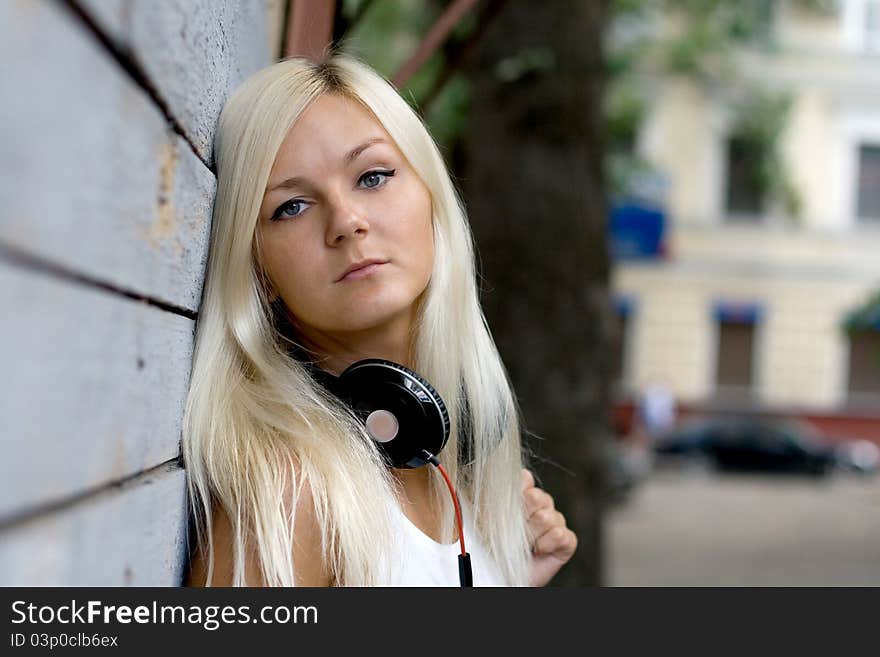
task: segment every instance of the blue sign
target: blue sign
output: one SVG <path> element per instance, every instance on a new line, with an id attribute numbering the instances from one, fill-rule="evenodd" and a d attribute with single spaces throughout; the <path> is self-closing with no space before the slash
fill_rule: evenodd
<path id="1" fill-rule="evenodd" d="M 609 221 L 610 243 L 612 256 L 615 260 L 650 259 L 664 256 L 663 241 L 666 223 L 665 214 L 659 209 L 631 203 L 625 203 L 612 206 Z"/>

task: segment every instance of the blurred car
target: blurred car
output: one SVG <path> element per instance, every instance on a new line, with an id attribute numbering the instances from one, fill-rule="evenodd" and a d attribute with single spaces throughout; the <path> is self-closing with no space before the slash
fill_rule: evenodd
<path id="1" fill-rule="evenodd" d="M 846 470 L 861 474 L 873 474 L 880 470 L 880 448 L 876 443 L 863 439 L 840 440 L 835 449 L 839 466 Z"/>
<path id="2" fill-rule="evenodd" d="M 702 460 L 722 471 L 737 471 L 795 473 L 822 475 L 829 473 L 841 463 L 841 448 L 823 439 L 822 435 L 810 425 L 795 420 L 774 420 L 750 417 L 711 417 L 690 421 L 658 440 L 654 449 L 659 459 L 695 459 Z"/>

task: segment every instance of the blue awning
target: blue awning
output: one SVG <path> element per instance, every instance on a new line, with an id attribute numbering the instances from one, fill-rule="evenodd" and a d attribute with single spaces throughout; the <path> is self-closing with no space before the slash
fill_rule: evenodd
<path id="1" fill-rule="evenodd" d="M 760 322 L 763 319 L 764 309 L 762 304 L 754 301 L 741 301 L 719 300 L 714 303 L 713 310 L 713 315 L 716 321 L 728 323 L 753 324 Z"/>

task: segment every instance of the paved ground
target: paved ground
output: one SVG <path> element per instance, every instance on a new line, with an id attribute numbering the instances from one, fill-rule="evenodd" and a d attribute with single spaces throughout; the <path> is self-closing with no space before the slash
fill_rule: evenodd
<path id="1" fill-rule="evenodd" d="M 880 475 L 869 479 L 840 473 L 826 479 L 742 475 L 720 475 L 703 471 L 665 471 L 653 473 L 625 502 L 608 514 L 606 584 L 618 586 L 880 586 Z"/>

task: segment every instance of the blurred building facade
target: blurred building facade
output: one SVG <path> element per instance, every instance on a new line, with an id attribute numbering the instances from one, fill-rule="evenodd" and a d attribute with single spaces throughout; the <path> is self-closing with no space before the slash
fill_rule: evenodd
<path id="1" fill-rule="evenodd" d="M 624 405 L 651 384 L 662 380 L 686 407 L 779 412 L 823 418 L 827 423 L 842 422 L 840 431 L 880 440 L 880 331 L 875 327 L 845 331 L 845 320 L 880 287 L 880 3 L 876 0 L 843 0 L 818 13 L 793 2 L 773 2 L 767 33 L 761 47 L 740 48 L 733 57 L 738 73 L 733 81 L 663 74 L 644 77 L 651 99 L 640 122 L 635 148 L 659 175 L 650 204 L 664 217 L 662 243 L 655 257 L 621 257 L 615 264 L 612 281 L 620 321 L 619 398 Z M 738 133 L 743 120 L 744 97 L 757 87 L 790 98 L 778 135 L 778 165 L 785 174 L 784 193 L 771 199 L 759 180 L 764 162 Z"/>

